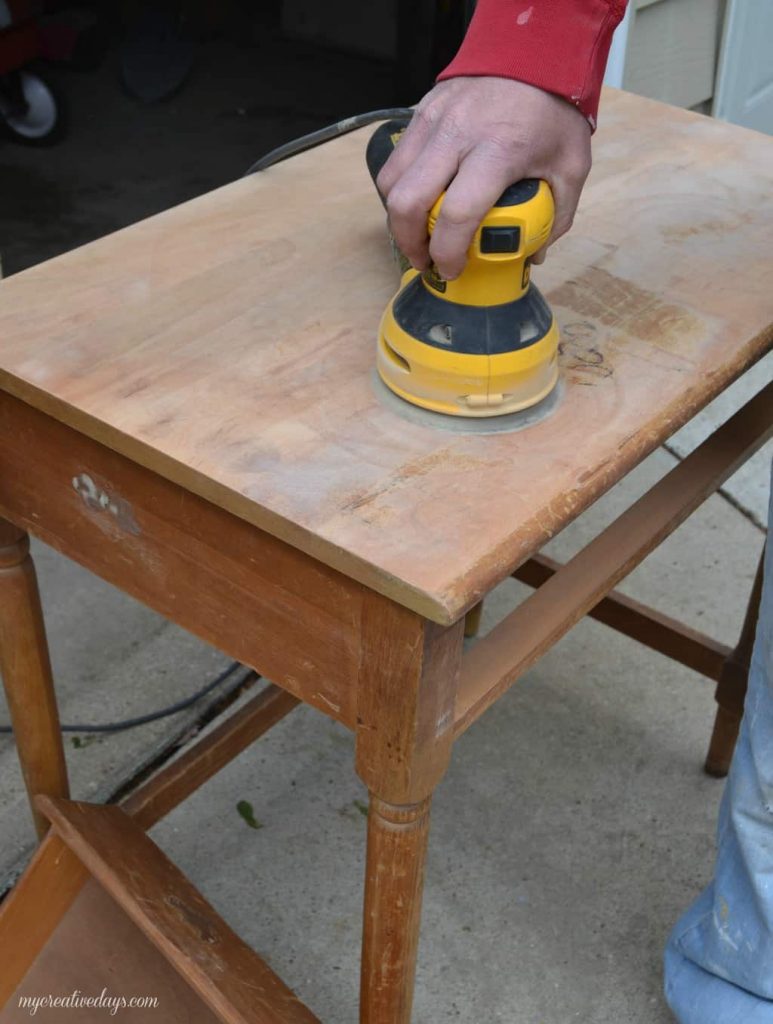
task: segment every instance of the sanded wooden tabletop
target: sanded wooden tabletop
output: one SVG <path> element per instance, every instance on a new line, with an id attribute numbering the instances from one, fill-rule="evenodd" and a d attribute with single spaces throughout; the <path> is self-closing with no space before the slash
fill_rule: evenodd
<path id="1" fill-rule="evenodd" d="M 363 162 L 368 130 L 350 135 L 8 279 L 0 285 L 0 387 L 364 583 L 439 622 L 450 623 L 771 347 L 773 330 L 773 139 L 627 94 L 607 90 L 594 143 L 595 165 L 573 230 L 533 275 L 557 314 L 562 335 L 563 400 L 550 419 L 514 435 L 473 436 L 415 425 L 381 403 L 372 384 L 377 324 L 397 279 L 385 235 L 384 216 Z"/>

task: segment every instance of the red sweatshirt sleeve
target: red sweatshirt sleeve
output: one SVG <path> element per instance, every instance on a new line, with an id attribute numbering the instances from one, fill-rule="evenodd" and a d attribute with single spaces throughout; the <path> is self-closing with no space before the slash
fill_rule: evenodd
<path id="1" fill-rule="evenodd" d="M 556 94 L 578 107 L 595 130 L 601 86 L 613 33 L 625 13 L 626 0 L 482 0 L 478 0 L 475 12 L 460 50 L 438 80 L 464 76 L 498 76 L 519 80 Z"/>

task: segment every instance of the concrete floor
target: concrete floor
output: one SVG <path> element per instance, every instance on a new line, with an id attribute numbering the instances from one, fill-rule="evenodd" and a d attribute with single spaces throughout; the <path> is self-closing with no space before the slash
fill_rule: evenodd
<path id="1" fill-rule="evenodd" d="M 660 996 L 660 952 L 672 922 L 711 874 L 715 814 L 723 786 L 700 772 L 713 714 L 712 685 L 593 622 L 583 621 L 462 739 L 435 802 L 414 1020 L 520 1024 L 664 1024 L 671 1019 Z M 50 153 L 3 148 L 0 175 L 0 247 L 9 273 L 234 177 L 261 151 L 332 116 L 389 102 L 387 70 L 372 75 L 359 61 L 221 43 L 207 51 L 193 80 L 172 104 L 141 109 L 117 91 L 110 64 L 98 76 L 70 79 L 74 127 L 70 142 Z M 246 940 L 258 948 L 324 1021 L 354 1021 L 366 794 L 352 770 L 352 737 L 319 713 L 299 709 L 153 830 L 153 836 Z M 36 551 L 64 720 L 111 720 L 157 707 L 192 692 L 228 662 L 225 658 L 39 544 Z M 621 588 L 731 644 L 736 635 L 760 550 L 771 448 L 729 486 L 730 501 L 716 495 Z M 76 797 L 104 800 L 161 750 L 174 747 L 195 729 L 196 713 L 114 736 L 68 738 L 67 753 Z M 671 452 L 658 451 L 550 546 L 555 555 L 566 558 L 677 461 L 713 415 L 723 419 L 739 399 L 735 393 L 680 434 Z M 12 741 L 0 735 L 0 879 L 10 880 L 27 857 L 32 843 Z M 510 580 L 486 603 L 485 630 L 525 595 L 526 589 Z M 737 391 L 756 390 L 771 374 L 770 358 Z M 249 800 L 260 828 L 249 828 L 235 806 Z M 293 73 L 273 78 L 278 63 Z"/>

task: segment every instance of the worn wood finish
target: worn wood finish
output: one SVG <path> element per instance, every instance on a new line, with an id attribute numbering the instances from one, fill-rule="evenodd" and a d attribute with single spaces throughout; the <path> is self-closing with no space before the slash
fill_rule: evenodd
<path id="1" fill-rule="evenodd" d="M 0 1008 L 2 1008 L 25 977 L 67 912 L 88 878 L 88 873 L 76 856 L 53 831 L 49 830 L 23 874 L 11 892 L 0 905 Z M 52 990 L 48 986 L 40 992 Z"/>
<path id="2" fill-rule="evenodd" d="M 43 948 L 24 979 L 0 1013 L 0 1024 L 17 1024 L 26 1021 L 60 1024 L 63 1020 L 86 1024 L 102 1024 L 118 1020 L 126 1024 L 217 1024 L 218 1019 L 106 892 L 93 879 L 89 879 L 78 894 L 68 912 Z M 152 996 L 158 1000 L 157 1007 L 121 1006 L 114 1013 L 110 1006 L 70 1008 L 40 1006 L 32 1016 L 31 1009 L 19 1006 L 20 997 L 40 997 L 48 994 L 66 996 L 79 992 L 85 996 L 98 997 L 104 989 L 108 999 Z"/>
<path id="3" fill-rule="evenodd" d="M 310 704 L 349 725 L 354 725 L 359 651 L 358 632 L 362 587 L 260 530 L 0 391 L 0 514 L 8 514 L 57 549 L 233 657 L 253 667 Z"/>
<path id="4" fill-rule="evenodd" d="M 454 709 L 464 630 L 463 619 L 450 628 L 442 628 L 375 594 L 368 596 L 363 607 L 361 671 L 356 736 L 356 768 L 370 792 L 361 982 L 360 1024 L 406 1024 L 410 1022 L 421 907 L 423 874 L 427 843 L 431 795 L 448 767 L 453 737 Z"/>
<path id="5" fill-rule="evenodd" d="M 770 287 L 770 239 L 773 234 L 773 139 L 627 94 L 608 91 L 594 147 L 594 166 L 574 228 L 534 276 L 557 314 L 562 336 L 563 401 L 553 416 L 524 433 L 490 436 L 456 434 L 407 421 L 380 403 L 371 384 L 377 323 L 396 281 L 384 230 L 383 214 L 363 162 L 367 130 L 338 140 L 1 282 L 0 385 L 106 445 L 424 615 L 447 624 L 455 620 L 771 347 L 773 300 Z M 630 161 L 631 125 L 636 132 L 636 160 Z"/>
<path id="6" fill-rule="evenodd" d="M 293 696 L 272 695 L 160 773 L 128 803 L 136 822 L 123 811 L 37 797 L 65 842 L 62 892 L 34 927 L 23 921 L 22 961 L 40 949 L 82 880 L 72 862 L 73 852 L 223 1021 L 306 1024 L 316 1019 L 220 920 L 142 831 L 300 697 L 356 729 L 356 769 L 370 791 L 362 972 L 361 1024 L 409 1024 L 431 797 L 448 764 L 453 739 L 688 515 L 770 432 L 773 391 L 769 388 L 564 567 L 461 661 L 465 612 L 772 346 L 773 304 L 769 287 L 773 140 L 629 96 L 611 93 L 596 141 L 595 166 L 574 231 L 552 254 L 536 279 L 556 311 L 562 334 L 563 397 L 553 416 L 523 433 L 480 436 L 420 426 L 381 405 L 371 384 L 376 325 L 395 282 L 379 207 L 363 163 L 367 132 L 354 134 L 2 282 L 0 310 L 0 512 L 182 625 L 271 677 Z M 637 630 L 639 608 L 606 605 Z M 47 838 L 37 863 L 45 866 L 62 848 Z M 10 911 L 10 921 L 41 899 L 33 894 Z M 638 161 L 630 164 L 630 124 L 636 123 Z M 26 891 L 39 894 L 42 866 Z"/>
<path id="7" fill-rule="evenodd" d="M 731 652 L 727 646 L 680 622 L 617 591 L 613 591 L 587 612 L 588 616 L 715 681 L 720 678 L 724 665 Z M 562 564 L 545 555 L 537 555 L 515 571 L 513 577 L 537 589 L 562 568 Z"/>
<path id="8" fill-rule="evenodd" d="M 29 539 L 25 531 L 0 518 L 0 667 L 24 781 L 30 800 L 39 793 L 61 796 L 68 796 L 68 779 L 46 638 L 34 566 L 29 553 Z M 46 819 L 32 810 L 36 828 L 41 839 L 47 829 Z"/>
<path id="9" fill-rule="evenodd" d="M 464 624 L 462 620 L 450 628 L 439 627 L 376 594 L 366 596 L 363 607 L 362 639 L 356 737 L 356 769 L 363 782 L 381 799 L 394 804 L 415 804 L 431 794 L 448 767 L 453 737 L 454 705 L 461 661 Z"/>
<path id="10" fill-rule="evenodd" d="M 133 792 L 120 806 L 143 829 L 149 829 L 257 739 L 298 705 L 298 698 L 273 685 L 269 685 L 242 707 Z"/>
<path id="11" fill-rule="evenodd" d="M 456 709 L 456 733 L 462 733 L 530 667 L 680 524 L 773 434 L 773 386 L 772 382 L 661 480 L 500 623 L 466 655 L 463 665 Z"/>
<path id="12" fill-rule="evenodd" d="M 714 778 L 725 778 L 728 774 L 739 733 L 743 714 L 722 705 L 717 706 L 704 768 L 705 773 Z"/>
<path id="13" fill-rule="evenodd" d="M 0 906 L 0 948 L 3 966 L 0 975 L 0 1008 L 5 1003 L 27 973 L 78 894 L 89 874 L 76 856 L 55 833 L 49 832 L 30 864 L 9 896 Z M 298 705 L 298 698 L 275 686 L 270 685 L 132 793 L 121 806 L 140 828 L 147 830 Z"/>
<path id="14" fill-rule="evenodd" d="M 134 822 L 120 808 L 38 797 L 37 804 L 57 832 L 95 878 L 224 1024 L 319 1024 L 318 1020 L 268 966 L 228 927 L 194 887 Z"/>
<path id="15" fill-rule="evenodd" d="M 765 549 L 763 548 L 738 642 L 733 651 L 729 653 L 718 681 L 715 697 L 718 707 L 705 765 L 706 774 L 721 778 L 727 775 L 737 739 L 743 713 L 763 588 Z"/>
<path id="16" fill-rule="evenodd" d="M 416 805 L 396 806 L 371 797 L 368 819 L 368 844 L 367 848 L 360 1005 L 360 1024 L 406 1024 L 410 1023 L 419 936 L 425 862 L 429 831 L 431 798 L 427 798 Z"/>

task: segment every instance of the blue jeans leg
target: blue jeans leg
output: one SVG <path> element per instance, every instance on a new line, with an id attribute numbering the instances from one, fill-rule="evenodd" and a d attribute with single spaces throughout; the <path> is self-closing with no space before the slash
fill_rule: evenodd
<path id="1" fill-rule="evenodd" d="M 762 600 L 749 679 L 744 715 L 721 806 L 718 826 L 716 867 L 713 881 L 679 920 L 670 937 L 665 954 L 665 996 L 679 1024 L 773 1024 L 773 540 L 767 544 Z M 769 522 L 773 529 L 773 492 Z"/>

